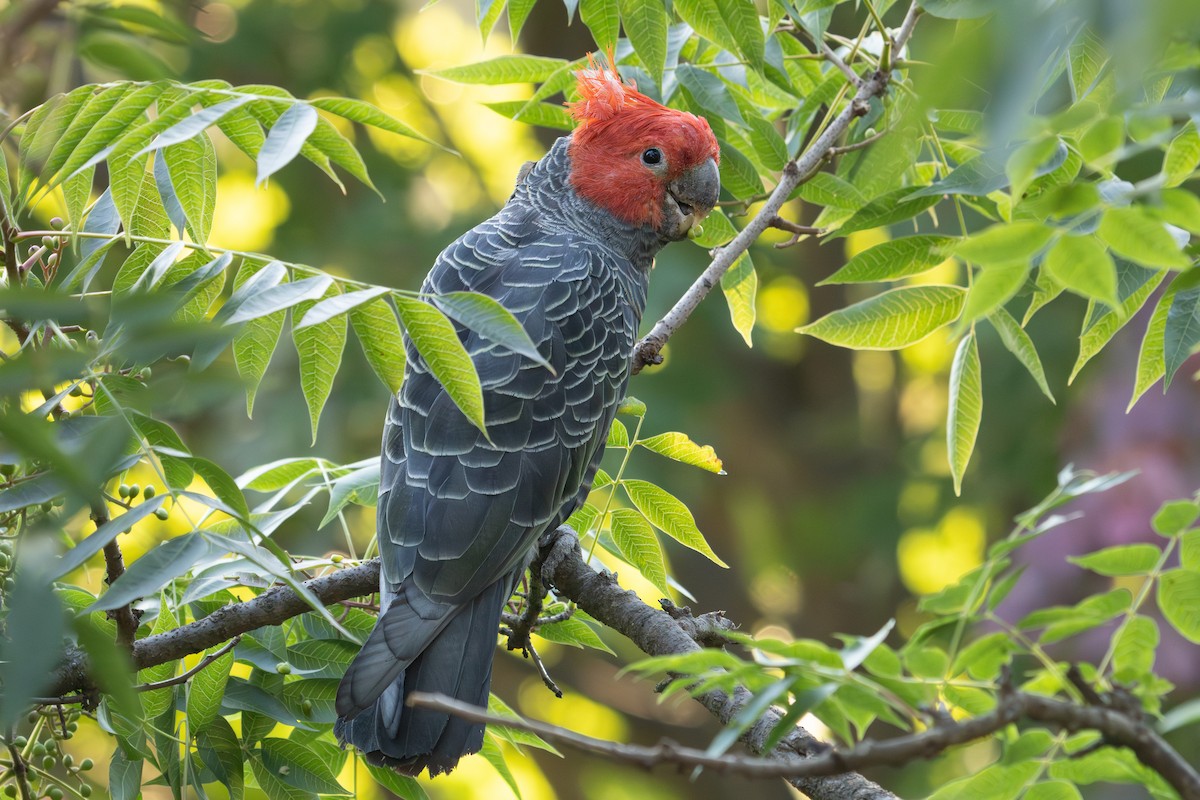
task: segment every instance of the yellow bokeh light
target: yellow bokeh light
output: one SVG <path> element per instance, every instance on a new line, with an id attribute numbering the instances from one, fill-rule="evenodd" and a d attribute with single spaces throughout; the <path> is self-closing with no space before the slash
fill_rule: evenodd
<path id="1" fill-rule="evenodd" d="M 760 325 L 773 332 L 790 335 L 795 329 L 807 323 L 810 315 L 810 305 L 807 290 L 801 281 L 790 275 L 785 275 L 772 280 L 758 293 L 756 305 L 757 320 Z"/>
<path id="2" fill-rule="evenodd" d="M 266 249 L 273 242 L 275 230 L 290 214 L 290 203 L 285 192 L 274 183 L 267 183 L 258 188 L 251 173 L 232 169 L 220 177 L 217 186 L 218 202 L 215 207 L 210 243 L 215 246 L 237 250 L 258 251 Z"/>
<path id="3" fill-rule="evenodd" d="M 901 491 L 898 503 L 898 513 L 901 520 L 906 523 L 911 524 L 917 520 L 928 519 L 936 510 L 940 496 L 939 486 L 932 481 L 924 480 L 908 482 Z"/>
<path id="4" fill-rule="evenodd" d="M 899 398 L 899 417 L 905 433 L 911 437 L 926 434 L 944 424 L 947 410 L 946 386 L 943 382 L 926 375 L 918 375 L 905 382 Z"/>
<path id="5" fill-rule="evenodd" d="M 895 375 L 895 366 L 892 353 L 885 351 L 864 350 L 852 352 L 852 373 L 856 384 L 861 392 L 869 394 L 876 394 L 889 391 L 893 386 Z"/>
<path id="6" fill-rule="evenodd" d="M 900 351 L 902 359 L 911 372 L 920 375 L 942 374 L 948 371 L 955 349 L 955 343 L 945 336 L 940 334 L 934 334 Z"/>
<path id="7" fill-rule="evenodd" d="M 845 238 L 845 256 L 848 260 L 869 249 L 890 240 L 890 237 L 886 228 L 877 228 L 850 233 Z"/>
<path id="8" fill-rule="evenodd" d="M 542 681 L 535 676 L 522 683 L 518 693 L 519 707 L 524 714 L 534 713 L 542 721 L 596 737 L 611 740 L 622 741 L 628 736 L 628 726 L 624 717 L 614 709 L 590 699 L 579 692 L 565 692 L 561 699 L 554 699 Z"/>
<path id="9" fill-rule="evenodd" d="M 947 512 L 936 529 L 914 528 L 904 532 L 897 545 L 897 557 L 901 577 L 907 588 L 915 594 L 928 594 L 939 591 L 982 563 L 986 540 L 982 514 L 971 506 L 960 506 Z"/>

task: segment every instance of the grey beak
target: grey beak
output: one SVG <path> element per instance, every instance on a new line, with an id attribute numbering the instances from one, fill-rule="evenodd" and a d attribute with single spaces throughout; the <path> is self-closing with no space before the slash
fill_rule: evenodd
<path id="1" fill-rule="evenodd" d="M 688 206 L 697 219 L 703 218 L 712 210 L 719 198 L 720 186 L 719 170 L 715 161 L 711 158 L 675 178 L 667 187 L 678 204 Z M 689 210 L 681 208 L 686 214 Z"/>

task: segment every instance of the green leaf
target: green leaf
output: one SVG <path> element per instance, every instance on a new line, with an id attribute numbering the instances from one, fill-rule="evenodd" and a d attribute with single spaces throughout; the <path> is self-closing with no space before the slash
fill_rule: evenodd
<path id="1" fill-rule="evenodd" d="M 962 240 L 953 246 L 954 253 L 965 260 L 982 265 L 1005 264 L 1021 260 L 1026 262 L 1049 242 L 1055 233 L 1053 229 L 1038 222 L 1014 222 L 1016 223 L 995 225 Z"/>
<path id="2" fill-rule="evenodd" d="M 247 322 L 234 339 L 232 348 L 236 367 L 246 385 L 248 417 L 252 415 L 255 394 L 279 340 L 286 315 L 286 310 L 280 310 Z M 235 291 L 268 265 L 264 262 L 244 259 L 234 282 Z"/>
<path id="3" fill-rule="evenodd" d="M 735 328 L 741 335 L 748 347 L 752 346 L 751 336 L 756 316 L 755 300 L 758 282 L 757 274 L 748 251 L 742 253 L 734 263 L 721 277 L 721 287 L 729 307 L 731 320 Z"/>
<path id="4" fill-rule="evenodd" d="M 259 754 L 265 767 L 273 772 L 284 783 L 299 790 L 325 795 L 347 795 L 351 794 L 340 785 L 326 763 L 318 753 L 299 742 L 280 738 L 266 738 L 261 741 Z"/>
<path id="5" fill-rule="evenodd" d="M 163 156 L 170 176 L 170 180 L 188 222 L 188 230 L 195 242 L 205 244 L 211 231 L 216 198 L 217 170 L 215 149 L 209 137 L 202 132 L 199 136 L 163 150 Z"/>
<path id="6" fill-rule="evenodd" d="M 194 676 L 191 680 L 186 709 L 188 723 L 192 730 L 200 730 L 212 723 L 218 715 L 221 702 L 234 660 L 234 652 L 230 650 L 216 659 Z"/>
<path id="7" fill-rule="evenodd" d="M 371 180 L 361 156 L 350 141 L 344 136 L 327 120 L 318 116 L 315 128 L 302 147 L 300 152 L 307 153 L 306 148 L 313 148 L 323 156 L 344 169 L 362 183 L 373 190 L 383 199 Z"/>
<path id="8" fill-rule="evenodd" d="M 316 441 L 320 415 L 328 399 L 336 373 L 340 367 L 347 336 L 346 319 L 337 317 L 305 327 L 293 328 L 293 339 L 299 358 L 300 383 L 309 412 L 313 442 Z M 315 301 L 307 301 L 296 306 L 293 317 L 303 319 L 311 308 L 316 305 Z M 337 284 L 326 279 L 327 288 L 322 297 L 327 298 L 339 295 L 341 291 Z M 303 280 L 288 286 L 298 286 Z"/>
<path id="9" fill-rule="evenodd" d="M 609 521 L 611 534 L 618 549 L 626 561 L 635 568 L 666 597 L 670 597 L 671 593 L 668 585 L 664 560 L 660 545 L 649 522 L 639 513 L 631 509 L 616 509 L 611 512 Z"/>
<path id="10" fill-rule="evenodd" d="M 1142 575 L 1148 574 L 1158 562 L 1162 554 L 1160 549 L 1154 545 L 1145 543 L 1109 547 L 1081 556 L 1069 556 L 1068 561 L 1102 575 L 1109 576 Z"/>
<path id="11" fill-rule="evenodd" d="M 620 16 L 617 0 L 581 0 L 579 8 L 580 17 L 591 33 L 599 51 L 606 52 L 609 48 L 614 47 L 619 36 L 620 24 Z"/>
<path id="12" fill-rule="evenodd" d="M 540 625 L 533 631 L 539 636 L 549 641 L 579 648 L 589 648 L 603 651 L 615 656 L 615 652 L 610 649 L 591 627 L 582 620 L 573 617 L 562 621 Z"/>
<path id="13" fill-rule="evenodd" d="M 112 800 L 136 800 L 141 794 L 144 759 L 130 759 L 122 748 L 118 747 L 110 758 L 108 781 L 108 790 Z"/>
<path id="14" fill-rule="evenodd" d="M 1191 259 L 1181 252 L 1175 241 L 1160 221 L 1156 220 L 1146 209 L 1138 206 L 1131 206 L 1122 208 L 1110 208 L 1104 214 L 1097 233 L 1107 243 L 1114 253 L 1144 266 L 1154 268 L 1187 269 L 1191 264 Z"/>
<path id="15" fill-rule="evenodd" d="M 165 78 L 175 74 L 175 70 L 156 54 L 153 49 L 142 46 L 142 40 L 131 35 L 91 30 L 82 36 L 77 46 L 77 52 L 83 59 L 106 70 L 115 71 L 136 80 L 152 80 Z"/>
<path id="16" fill-rule="evenodd" d="M 932 16 L 949 19 L 967 19 L 985 16 L 993 12 L 998 7 L 998 0 L 918 0 L 918 5 Z M 978 800 L 983 800 L 982 795 Z"/>
<path id="17" fill-rule="evenodd" d="M 283 781 L 278 773 L 263 763 L 261 751 L 255 749 L 248 752 L 244 757 L 249 766 L 256 781 L 269 800 L 314 800 L 314 793 L 298 789 Z M 245 727 L 245 718 L 242 725 Z"/>
<path id="18" fill-rule="evenodd" d="M 1157 590 L 1157 599 L 1159 607 L 1164 616 L 1180 634 L 1193 643 L 1200 644 L 1200 572 L 1181 569 L 1175 569 L 1162 573 Z"/>
<path id="19" fill-rule="evenodd" d="M 175 700 L 175 686 L 139 693 L 145 719 L 154 719 L 160 716 L 169 708 L 173 707 Z M 138 681 L 142 683 L 156 683 L 175 677 L 180 663 L 179 658 L 167 662 L 143 669 L 138 672 Z M 158 615 L 151 629 L 150 635 L 160 635 L 179 628 L 179 621 L 168 605 L 165 595 L 160 596 Z"/>
<path id="20" fill-rule="evenodd" d="M 288 660 L 292 665 L 309 673 L 306 679 L 319 678 L 341 678 L 349 665 L 361 649 L 352 643 L 339 639 L 308 639 L 297 643 L 287 648 Z"/>
<path id="21" fill-rule="evenodd" d="M 486 436 L 482 390 L 478 374 L 452 323 L 431 304 L 403 296 L 396 296 L 395 300 L 405 331 L 431 372 L 466 418 Z"/>
<path id="22" fill-rule="evenodd" d="M 1182 567 L 1193 571 L 1200 571 L 1200 529 L 1196 529 L 1184 533 L 1181 538 L 1181 554 L 1180 559 Z"/>
<path id="23" fill-rule="evenodd" d="M 988 264 L 979 270 L 968 292 L 963 311 L 959 323 L 965 325 L 989 314 L 1001 307 L 1024 285 L 1031 266 L 1027 260 L 1021 260 L 1005 263 Z"/>
<path id="24" fill-rule="evenodd" d="M 55 665 L 61 657 L 64 631 L 62 605 L 46 573 L 49 565 L 44 555 L 31 547 L 19 552 L 18 566 L 12 578 L 15 582 L 11 589 L 5 591 L 6 635 L 0 643 L 0 676 L 4 690 L 0 697 L 0 724 L 6 728 L 26 713 L 30 698 L 43 694 L 53 681 Z"/>
<path id="25" fill-rule="evenodd" d="M 1075 100 L 1081 100 L 1091 92 L 1109 58 L 1106 43 L 1089 27 L 1083 27 L 1075 41 L 1071 43 L 1069 50 L 1069 63 L 1072 86 Z"/>
<path id="26" fill-rule="evenodd" d="M 749 109 L 743 111 L 743 117 L 747 119 L 749 126 L 750 140 L 759 159 L 768 169 L 777 171 L 785 169 L 788 159 L 788 153 L 787 146 L 775 123 L 762 116 L 752 105 Z"/>
<path id="27" fill-rule="evenodd" d="M 1188 273 L 1185 280 L 1179 281 L 1180 285 L 1174 293 L 1165 320 L 1163 345 L 1164 363 L 1164 393 L 1169 387 L 1174 376 L 1200 343 L 1200 282 L 1197 269 Z"/>
<path id="28" fill-rule="evenodd" d="M 65 202 L 67 220 L 71 227 L 77 230 L 83 226 L 83 212 L 90 198 L 94 179 L 94 167 L 90 167 L 79 172 L 64 182 L 62 186 Z M 0 168 L 0 194 L 8 192 L 7 177 L 1 165 Z"/>
<path id="29" fill-rule="evenodd" d="M 1118 332 L 1129 322 L 1167 275 L 1167 271 L 1150 272 L 1148 279 L 1122 300 L 1118 309 L 1105 312 L 1093 325 L 1086 326 L 1080 337 L 1080 351 L 1067 382 L 1072 382 L 1084 365 L 1103 349 L 1112 338 Z M 1121 295 L 1121 276 L 1130 269 L 1147 272 L 1123 261 L 1118 264 L 1118 288 Z"/>
<path id="30" fill-rule="evenodd" d="M 313 107 L 305 103 L 296 103 L 285 110 L 270 128 L 265 141 L 258 154 L 256 184 L 260 184 L 299 155 L 302 147 L 316 128 L 320 116 Z"/>
<path id="31" fill-rule="evenodd" d="M 518 83 L 538 83 L 547 79 L 568 62 L 563 59 L 521 55 L 501 56 L 472 64 L 431 71 L 425 73 L 432 76 L 457 83 L 495 85 Z"/>
<path id="32" fill-rule="evenodd" d="M 433 143 L 429 139 L 405 123 L 369 103 L 359 100 L 340 97 L 324 97 L 310 100 L 309 105 L 361 124 L 406 137 Z"/>
<path id="33" fill-rule="evenodd" d="M 144 554 L 130 565 L 127 569 L 87 611 L 105 611 L 125 605 L 139 598 L 154 595 L 171 581 L 189 571 L 198 560 L 209 551 L 209 545 L 197 533 L 188 533 L 160 544 Z"/>
<path id="34" fill-rule="evenodd" d="M 398 392 L 404 377 L 406 358 L 403 342 L 403 336 L 393 308 L 384 300 L 374 300 L 350 311 L 350 320 L 365 355 L 374 372 L 392 395 Z"/>
<path id="35" fill-rule="evenodd" d="M 953 677 L 959 675 L 965 670 L 975 680 L 995 680 L 1003 666 L 1010 662 L 1012 654 L 1017 648 L 1010 635 L 1004 632 L 996 632 L 979 638 L 961 650 L 946 674 Z"/>
<path id="36" fill-rule="evenodd" d="M 1183 500 L 1166 502 L 1155 514 L 1151 522 L 1152 528 L 1162 536 L 1170 537 L 1179 536 L 1191 527 L 1200 517 L 1200 504 L 1193 501 Z"/>
<path id="37" fill-rule="evenodd" d="M 554 747 L 535 734 L 511 728 L 496 726 L 489 730 L 494 730 L 498 736 L 519 747 L 527 746 L 542 750 L 561 757 L 561 753 Z M 488 701 L 488 712 L 496 716 L 505 717 L 512 719 L 520 719 L 519 715 L 495 694 L 490 694 Z"/>
<path id="38" fill-rule="evenodd" d="M 127 83 L 121 83 L 102 90 L 88 98 L 53 147 L 47 159 L 43 172 L 47 179 L 62 170 L 57 180 L 51 181 L 52 185 L 69 177 L 102 146 L 89 144 L 86 148 L 78 147 L 85 138 L 134 86 Z"/>
<path id="39" fill-rule="evenodd" d="M 765 45 L 763 29 L 755 3 L 750 0 L 715 0 L 720 17 L 726 24 L 737 44 L 737 51 L 744 57 L 751 67 L 761 73 L 764 67 L 764 55 Z"/>
<path id="40" fill-rule="evenodd" d="M 428 795 L 418 782 L 413 778 L 406 776 L 400 775 L 391 769 L 369 764 L 365 764 L 369 773 L 378 783 L 403 800 L 428 800 Z"/>
<path id="41" fill-rule="evenodd" d="M 710 114 L 735 122 L 741 126 L 746 124 L 729 89 L 721 78 L 712 73 L 688 64 L 680 64 L 676 69 L 675 73 L 678 80 L 702 109 Z"/>
<path id="42" fill-rule="evenodd" d="M 669 432 L 643 439 L 639 439 L 636 444 L 668 458 L 718 474 L 725 475 L 722 462 L 711 446 L 702 446 L 694 442 L 685 434 L 677 432 Z"/>
<path id="43" fill-rule="evenodd" d="M 158 496 L 137 505 L 125 513 L 101 525 L 92 534 L 69 550 L 49 568 L 48 576 L 50 580 L 59 580 L 81 566 L 117 536 L 157 510 L 165 500 L 165 496 Z"/>
<path id="44" fill-rule="evenodd" d="M 923 285 L 897 288 L 831 313 L 796 330 L 836 345 L 858 349 L 897 349 L 916 343 L 957 318 L 962 310 L 966 290 L 956 286 Z"/>
<path id="45" fill-rule="evenodd" d="M 332 293 L 340 291 L 329 276 L 322 275 L 263 288 L 256 286 L 260 291 L 240 297 L 234 296 L 222 308 L 223 324 L 230 326 L 249 321 L 295 306 L 302 306 L 300 317 L 318 299 L 326 297 Z"/>
<path id="46" fill-rule="evenodd" d="M 988 318 L 1000 336 L 1003 344 L 1020 362 L 1035 380 L 1041 390 L 1052 403 L 1056 402 L 1049 387 L 1041 360 L 1031 338 L 1009 313 L 1003 308 L 997 308 Z"/>
<path id="47" fill-rule="evenodd" d="M 518 800 L 522 800 L 519 786 L 508 765 L 504 755 L 497 742 L 496 736 L 486 736 L 479 754 L 486 760 L 505 782 Z"/>
<path id="48" fill-rule="evenodd" d="M 1118 305 L 1116 266 L 1103 245 L 1093 237 L 1068 235 L 1060 238 L 1043 261 L 1043 267 L 1057 283 L 1082 296 L 1092 298 L 1111 306 Z"/>
<path id="49" fill-rule="evenodd" d="M 608 448 L 627 448 L 629 445 L 629 437 L 627 429 L 620 420 L 614 419 L 609 431 L 605 447 Z"/>
<path id="50" fill-rule="evenodd" d="M 533 103 L 521 100 L 486 103 L 482 104 L 505 117 L 528 124 L 557 130 L 570 131 L 575 127 L 575 122 L 568 112 L 561 106 L 548 103 Z"/>
<path id="51" fill-rule="evenodd" d="M 917 235 L 888 241 L 858 253 L 832 275 L 821 281 L 816 285 L 889 281 L 897 280 L 925 272 L 945 261 L 944 248 L 955 240 L 950 237 L 931 235 Z"/>
<path id="52" fill-rule="evenodd" d="M 693 243 L 703 248 L 708 249 L 727 243 L 735 237 L 738 232 L 724 212 L 719 209 L 714 209 L 705 219 L 702 226 L 702 232 L 692 239 Z"/>
<path id="53" fill-rule="evenodd" d="M 837 230 L 830 234 L 830 238 L 839 238 L 853 232 L 891 225 L 898 222 L 911 219 L 935 205 L 942 197 L 938 194 L 923 196 L 914 196 L 910 188 L 903 188 L 888 193 L 870 202 L 859 210 Z"/>
<path id="54" fill-rule="evenodd" d="M 1056 780 L 1037 783 L 1030 787 L 1024 794 L 1024 800 L 1083 800 L 1079 790 L 1070 782 Z"/>
<path id="55" fill-rule="evenodd" d="M 188 97 L 171 105 L 176 114 L 184 118 L 160 131 L 153 141 L 130 155 L 136 157 L 150 152 L 182 143 L 199 135 L 222 118 L 226 114 L 249 102 L 252 98 L 246 97 L 234 98 L 202 109 L 190 115 L 186 114 L 197 99 Z M 128 149 L 129 145 L 122 143 L 120 150 Z"/>
<path id="56" fill-rule="evenodd" d="M 1194 122 L 1188 122 L 1168 146 L 1163 165 L 1163 171 L 1166 187 L 1173 187 L 1180 185 L 1190 177 L 1200 163 L 1200 135 Z"/>
<path id="57" fill-rule="evenodd" d="M 498 301 L 486 295 L 473 292 L 450 292 L 431 296 L 432 302 L 447 316 L 492 342 L 498 344 L 543 366 L 553 374 L 554 370 L 546 359 L 539 351 L 518 319 Z"/>
<path id="58" fill-rule="evenodd" d="M 740 46 L 731 29 L 732 20 L 728 20 L 723 14 L 716 0 L 676 0 L 671 4 L 674 10 L 684 22 L 688 23 L 699 35 L 731 53 L 739 52 Z M 626 19 L 627 28 L 630 22 Z"/>
<path id="59" fill-rule="evenodd" d="M 320 301 L 309 307 L 298 324 L 293 326 L 293 330 L 299 330 L 322 323 L 346 313 L 357 307 L 391 291 L 385 287 L 372 287 L 372 288 L 350 292 L 346 294 L 335 294 Z"/>
<path id="60" fill-rule="evenodd" d="M 818 172 L 810 177 L 797 191 L 800 197 L 809 202 L 817 205 L 848 209 L 857 209 L 868 201 L 855 186 L 844 179 L 832 173 Z M 948 242 L 953 240 L 949 237 L 938 237 Z"/>
<path id="61" fill-rule="evenodd" d="M 982 416 L 982 401 L 981 368 L 975 334 L 971 333 L 961 340 L 952 363 L 949 381 L 949 404 L 947 424 L 947 448 L 956 496 L 961 494 L 961 482 L 974 448 Z"/>
<path id="62" fill-rule="evenodd" d="M 1139 398 L 1165 374 L 1164 342 L 1167 319 L 1175 295 L 1180 289 L 1195 285 L 1196 273 L 1186 273 L 1170 283 L 1160 298 L 1149 321 L 1140 346 L 1136 371 L 1135 386 L 1126 413 L 1133 408 Z"/>
<path id="63" fill-rule="evenodd" d="M 667 56 L 667 33 L 669 22 L 662 0 L 617 0 L 625 32 L 637 55 L 657 85 L 661 85 Z"/>
<path id="64" fill-rule="evenodd" d="M 648 482 L 639 480 L 623 480 L 621 484 L 637 508 L 656 527 L 682 544 L 701 553 L 721 567 L 729 567 L 711 549 L 696 525 L 692 514 L 682 502 L 664 490 Z"/>
<path id="65" fill-rule="evenodd" d="M 1041 771 L 1043 767 L 1040 762 L 1030 761 L 1024 763 L 1009 765 L 993 764 L 972 777 L 945 784 L 936 792 L 928 797 L 927 800 L 1017 800 L 1021 792 Z M 933 1 L 922 0 L 922 6 Z M 938 2 L 948 2 L 951 0 L 938 0 Z M 972 0 L 961 0 L 964 4 Z"/>
<path id="66" fill-rule="evenodd" d="M 185 459 L 189 466 L 204 480 L 215 496 L 225 504 L 230 510 L 230 514 L 244 520 L 249 518 L 249 510 L 244 496 L 234 480 L 220 466 L 207 459 L 193 456 Z"/>
<path id="67" fill-rule="evenodd" d="M 1157 623 L 1153 618 L 1141 615 L 1135 615 L 1129 619 L 1119 631 L 1113 643 L 1113 673 L 1133 676 L 1147 673 L 1152 669 L 1160 639 L 1160 635 Z"/>
<path id="68" fill-rule="evenodd" d="M 762 193 L 763 185 L 757 169 L 749 159 L 739 150 L 727 142 L 719 139 L 720 152 L 719 173 L 722 188 L 736 198 L 743 199 Z"/>
<path id="69" fill-rule="evenodd" d="M 238 738 L 227 721 L 223 717 L 217 716 L 205 727 L 198 729 L 194 728 L 199 759 L 228 791 L 231 800 L 242 800 L 244 793 L 244 755 Z"/>
<path id="70" fill-rule="evenodd" d="M 57 94 L 48 99 L 34 111 L 26 125 L 19 144 L 17 199 L 19 203 L 27 201 L 29 189 L 35 177 L 34 170 L 51 155 L 53 147 L 68 129 L 71 122 L 86 102 L 90 100 L 94 92 L 94 87 L 85 85 L 77 88 L 65 95 Z"/>

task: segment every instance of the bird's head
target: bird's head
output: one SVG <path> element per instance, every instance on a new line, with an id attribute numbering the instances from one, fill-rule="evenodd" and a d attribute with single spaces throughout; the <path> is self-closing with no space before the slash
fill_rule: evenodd
<path id="1" fill-rule="evenodd" d="M 577 193 L 627 223 L 652 229 L 667 241 L 684 239 L 691 227 L 711 211 L 718 199 L 720 186 L 718 170 L 719 145 L 706 120 L 693 114 L 665 107 L 623 82 L 614 68 L 597 65 L 595 61 L 577 74 L 579 100 L 568 105 L 572 114 L 579 123 L 572 136 L 570 182 Z"/>

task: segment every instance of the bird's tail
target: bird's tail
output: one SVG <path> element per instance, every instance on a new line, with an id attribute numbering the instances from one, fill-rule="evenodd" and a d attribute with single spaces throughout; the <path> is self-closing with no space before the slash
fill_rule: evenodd
<path id="1" fill-rule="evenodd" d="M 512 579 L 506 576 L 440 621 L 421 619 L 403 599 L 403 593 L 384 611 L 362 650 L 342 680 L 337 697 L 338 719 L 333 730 L 341 743 L 355 745 L 369 761 L 414 776 L 426 769 L 433 775 L 452 770 L 462 756 L 479 751 L 483 743 L 484 727 L 428 709 L 407 707 L 404 700 L 412 691 L 443 694 L 469 704 L 486 708 L 500 611 L 511 591 Z"/>

